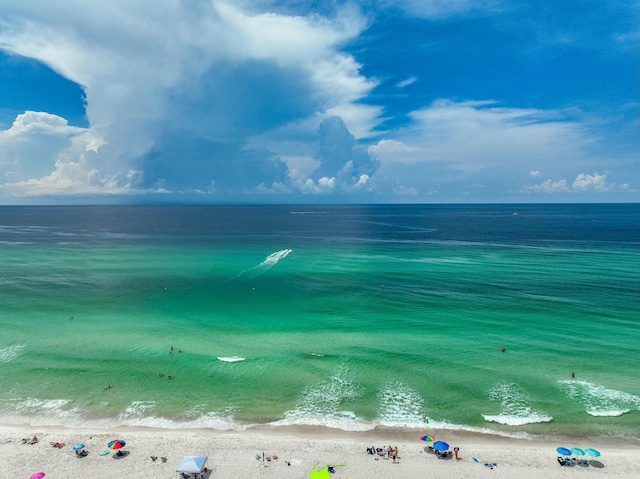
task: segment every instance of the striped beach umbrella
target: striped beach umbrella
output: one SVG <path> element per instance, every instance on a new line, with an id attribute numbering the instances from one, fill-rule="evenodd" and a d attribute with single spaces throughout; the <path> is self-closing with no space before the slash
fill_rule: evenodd
<path id="1" fill-rule="evenodd" d="M 126 444 L 126 442 L 122 440 L 114 440 L 108 443 L 108 448 L 111 449 L 115 450 L 123 448 Z"/>

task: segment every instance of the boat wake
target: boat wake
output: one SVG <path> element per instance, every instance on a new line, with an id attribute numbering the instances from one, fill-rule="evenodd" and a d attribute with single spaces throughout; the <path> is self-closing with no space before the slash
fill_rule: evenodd
<path id="1" fill-rule="evenodd" d="M 279 263 L 282 259 L 286 258 L 293 250 L 289 249 L 285 249 L 273 253 L 267 256 L 264 261 L 257 265 L 239 273 L 231 279 L 235 279 L 245 275 L 249 278 L 254 278 L 270 270 L 274 266 Z"/>

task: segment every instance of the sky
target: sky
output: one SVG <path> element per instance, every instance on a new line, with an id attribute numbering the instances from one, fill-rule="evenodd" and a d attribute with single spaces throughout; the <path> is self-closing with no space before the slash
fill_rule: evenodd
<path id="1" fill-rule="evenodd" d="M 0 204 L 299 203 L 480 203 L 639 202 L 639 10 L 637 1 L 607 0 L 538 0 L 172 0 L 3 0 L 0 4 Z"/>

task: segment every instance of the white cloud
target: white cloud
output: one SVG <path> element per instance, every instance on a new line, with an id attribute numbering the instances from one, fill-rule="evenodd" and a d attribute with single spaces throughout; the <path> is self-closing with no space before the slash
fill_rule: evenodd
<path id="1" fill-rule="evenodd" d="M 596 172 L 595 174 L 579 173 L 571 184 L 565 179 L 557 180 L 548 179 L 538 184 L 527 186 L 522 190 L 526 192 L 559 193 L 576 193 L 595 192 L 599 193 L 612 192 L 622 192 L 630 190 L 627 183 L 619 185 L 615 183 L 607 181 L 608 173 L 600 174 Z"/>
<path id="2" fill-rule="evenodd" d="M 408 78 L 395 84 L 396 87 L 399 88 L 404 88 L 416 82 L 418 78 L 414 77 L 409 77 L 411 78 Z"/>
<path id="3" fill-rule="evenodd" d="M 567 181 L 563 179 L 561 180 L 555 181 L 548 179 L 543 182 L 539 184 L 528 187 L 526 190 L 531 192 L 554 193 L 565 193 L 571 191 L 567 185 Z"/>
<path id="4" fill-rule="evenodd" d="M 576 178 L 573 183 L 572 188 L 575 191 L 587 191 L 591 190 L 600 191 L 607 191 L 607 187 L 606 182 L 607 174 L 601 174 L 595 173 L 592 175 L 581 173 Z"/>
<path id="5" fill-rule="evenodd" d="M 395 185 L 399 184 L 425 195 L 435 191 L 451 197 L 462 195 L 473 185 L 473 194 L 489 198 L 499 192 L 517 194 L 525 191 L 543 193 L 555 192 L 598 193 L 625 190 L 622 186 L 613 187 L 613 183 L 605 181 L 606 175 L 577 173 L 602 164 L 603 147 L 595 129 L 574 110 L 569 114 L 563 111 L 502 107 L 490 100 L 459 102 L 443 99 L 410 114 L 414 121 L 406 127 L 393 131 L 394 136 L 382 139 L 368 148 L 369 154 L 378 158 L 381 166 L 371 178 L 379 190 L 394 190 L 397 195 L 402 193 Z M 528 186 L 528 181 L 541 175 L 540 170 L 550 175 L 550 179 Z M 609 164 L 623 167 L 629 161 L 608 155 Z M 526 166 L 533 164 L 540 167 L 532 170 Z M 564 178 L 577 178 L 573 183 Z"/>
<path id="6" fill-rule="evenodd" d="M 159 4 L 154 0 L 112 0 L 108 2 L 66 1 L 53 5 L 44 1 L 21 2 L 9 0 L 3 7 L 3 17 L 0 21 L 0 48 L 15 54 L 39 60 L 84 88 L 89 125 L 88 134 L 104 140 L 91 164 L 95 177 L 103 180 L 89 184 L 90 177 L 71 173 L 71 168 L 52 168 L 24 178 L 22 185 L 50 183 L 54 175 L 70 194 L 98 190 L 100 184 L 115 191 L 130 189 L 140 193 L 142 185 L 154 185 L 163 177 L 169 190 L 173 177 L 145 164 L 147 156 L 162 147 L 169 131 L 179 131 L 182 137 L 191 135 L 224 145 L 233 140 L 238 157 L 229 161 L 242 162 L 243 144 L 258 135 L 268 136 L 286 125 L 295 125 L 307 118 L 317 125 L 324 115 L 340 115 L 358 137 L 368 137 L 379 120 L 380 108 L 358 103 L 377 85 L 360 74 L 360 66 L 352 56 L 339 51 L 344 42 L 357 36 L 366 25 L 357 9 L 348 6 L 337 10 L 334 17 L 287 15 L 260 11 L 260 3 L 166 1 Z M 259 122 L 268 101 L 279 106 L 280 121 Z M 244 186 L 273 183 L 272 178 L 254 178 Z M 140 172 L 135 182 L 126 175 L 129 170 Z M 83 158 L 67 159 L 68 164 L 82 164 Z M 305 146 L 289 154 L 303 157 Z M 205 183 L 193 188 L 206 189 Z M 208 176 L 200 174 L 195 180 Z"/>

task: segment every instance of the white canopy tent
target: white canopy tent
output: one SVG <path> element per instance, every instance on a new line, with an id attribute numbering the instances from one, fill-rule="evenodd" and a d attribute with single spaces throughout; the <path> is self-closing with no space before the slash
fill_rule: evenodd
<path id="1" fill-rule="evenodd" d="M 185 456 L 178 467 L 176 472 L 180 474 L 185 473 L 196 474 L 197 478 L 203 471 L 204 466 L 208 459 L 208 457 L 204 456 Z"/>

